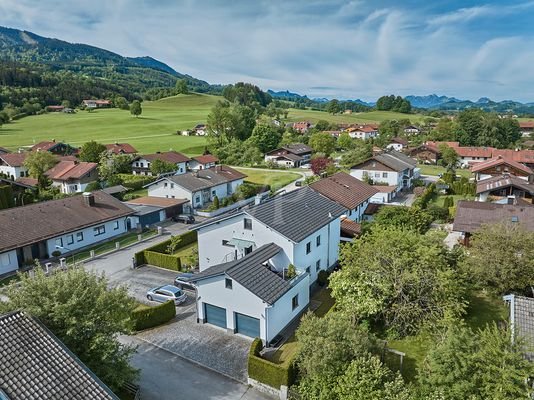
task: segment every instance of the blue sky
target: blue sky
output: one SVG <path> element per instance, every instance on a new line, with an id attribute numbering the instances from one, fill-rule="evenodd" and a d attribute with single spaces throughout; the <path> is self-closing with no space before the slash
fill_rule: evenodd
<path id="1" fill-rule="evenodd" d="M 387 93 L 424 95 L 434 93 L 476 100 L 484 95 L 497 100 L 510 99 L 534 102 L 534 1 L 428 1 L 249 0 L 182 0 L 110 0 L 76 1 L 0 0 L 0 25 L 29 30 L 41 35 L 98 46 L 128 56 L 149 55 L 167 63 L 178 71 L 215 83 L 252 82 L 265 89 L 296 91 L 314 97 L 361 98 L 369 101 Z"/>

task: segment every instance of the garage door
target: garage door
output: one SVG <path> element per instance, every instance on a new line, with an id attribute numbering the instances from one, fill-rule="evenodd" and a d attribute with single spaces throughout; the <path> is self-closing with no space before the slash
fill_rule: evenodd
<path id="1" fill-rule="evenodd" d="M 235 313 L 236 319 L 236 331 L 241 334 L 255 338 L 260 336 L 260 320 L 240 313 Z"/>
<path id="2" fill-rule="evenodd" d="M 226 318 L 226 309 L 208 304 L 204 303 L 204 307 L 206 322 L 219 327 L 225 328 L 227 327 Z"/>

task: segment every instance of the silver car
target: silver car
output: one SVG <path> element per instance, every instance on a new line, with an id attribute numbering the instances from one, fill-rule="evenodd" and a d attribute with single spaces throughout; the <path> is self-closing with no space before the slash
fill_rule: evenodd
<path id="1" fill-rule="evenodd" d="M 186 301 L 187 295 L 180 289 L 172 285 L 164 285 L 166 286 L 157 287 L 152 289 L 147 292 L 147 298 L 149 301 L 164 302 L 171 300 L 174 301 L 175 305 L 178 305 Z"/>

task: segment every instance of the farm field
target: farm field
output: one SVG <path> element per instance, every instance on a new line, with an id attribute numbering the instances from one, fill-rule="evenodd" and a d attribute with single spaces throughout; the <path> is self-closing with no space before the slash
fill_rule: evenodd
<path id="1" fill-rule="evenodd" d="M 26 146 L 45 140 L 64 141 L 78 147 L 89 140 L 95 140 L 103 143 L 124 142 L 130 143 L 141 153 L 172 150 L 180 151 L 188 155 L 197 155 L 203 152 L 206 141 L 205 137 L 190 137 L 175 135 L 176 131 L 191 128 L 200 123 L 204 123 L 211 108 L 222 97 L 200 94 L 174 96 L 156 101 L 142 103 L 143 111 L 139 118 L 133 117 L 129 111 L 116 109 L 102 109 L 91 112 L 81 111 L 75 114 L 51 113 L 27 117 L 2 126 L 0 130 L 0 146 L 15 150 L 19 147 Z"/>

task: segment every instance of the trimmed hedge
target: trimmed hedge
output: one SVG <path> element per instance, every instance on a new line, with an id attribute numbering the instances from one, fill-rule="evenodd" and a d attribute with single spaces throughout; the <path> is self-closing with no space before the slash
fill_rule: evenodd
<path id="1" fill-rule="evenodd" d="M 181 261 L 180 257 L 172 255 L 151 251 L 145 251 L 144 256 L 145 264 L 152 265 L 171 270 L 177 271 L 181 271 Z"/>
<path id="2" fill-rule="evenodd" d="M 171 241 L 170 239 L 147 248 L 142 251 L 135 254 L 135 258 L 137 266 L 141 265 L 148 264 L 176 271 L 180 271 L 182 266 L 180 257 L 174 255 L 170 255 L 166 253 L 167 248 Z M 197 231 L 190 231 L 180 235 L 181 239 L 180 246 L 177 250 L 197 241 Z"/>
<path id="3" fill-rule="evenodd" d="M 157 177 L 144 175 L 122 174 L 117 174 L 118 179 L 122 182 L 122 185 L 128 188 L 133 190 L 137 190 L 142 189 L 146 185 L 155 181 Z"/>
<path id="4" fill-rule="evenodd" d="M 134 330 L 138 331 L 158 326 L 169 321 L 176 316 L 176 309 L 173 301 L 168 301 L 164 303 L 153 307 L 141 306 L 137 308 L 132 312 L 131 319 L 134 326 Z"/>
<path id="5" fill-rule="evenodd" d="M 277 364 L 261 358 L 260 351 L 264 348 L 261 339 L 257 338 L 253 342 L 249 351 L 248 364 L 248 376 L 252 379 L 270 386 L 278 390 L 283 385 L 290 387 L 295 381 L 295 371 L 292 360 L 289 360 L 282 364 Z"/>

